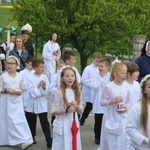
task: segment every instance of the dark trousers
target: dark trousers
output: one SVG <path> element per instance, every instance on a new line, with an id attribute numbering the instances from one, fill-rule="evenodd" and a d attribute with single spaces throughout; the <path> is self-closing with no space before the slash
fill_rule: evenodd
<path id="1" fill-rule="evenodd" d="M 39 116 L 40 122 L 42 129 L 43 132 L 45 136 L 47 142 L 51 141 L 51 136 L 50 127 L 47 116 L 47 112 L 38 114 L 31 113 L 29 112 L 25 112 L 26 118 L 30 128 L 33 139 L 36 135 L 36 129 L 37 115 Z"/>
<path id="2" fill-rule="evenodd" d="M 92 103 L 88 102 L 86 102 L 86 105 L 84 111 L 80 120 L 83 122 L 85 121 L 85 120 L 88 116 L 92 109 Z"/>
<path id="3" fill-rule="evenodd" d="M 51 118 L 51 125 L 53 125 L 53 123 L 56 117 L 52 115 Z"/>
<path id="4" fill-rule="evenodd" d="M 101 128 L 103 116 L 103 114 L 95 114 L 95 122 L 94 127 L 95 139 L 96 139 L 100 141 L 101 132 Z"/>

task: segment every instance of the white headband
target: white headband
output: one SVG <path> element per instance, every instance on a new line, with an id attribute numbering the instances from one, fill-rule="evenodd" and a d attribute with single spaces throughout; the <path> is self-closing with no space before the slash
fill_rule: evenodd
<path id="1" fill-rule="evenodd" d="M 75 67 L 69 66 L 71 65 L 65 65 L 67 66 L 63 66 L 60 71 L 60 75 L 62 73 L 65 68 L 72 68 L 76 73 Z"/>
<path id="2" fill-rule="evenodd" d="M 20 63 L 17 57 L 16 57 L 12 55 L 10 57 L 9 55 L 6 59 L 6 60 L 11 59 L 12 59 L 16 60 L 18 67 L 20 64 Z"/>
<path id="3" fill-rule="evenodd" d="M 150 78 L 150 74 L 148 75 L 147 75 L 141 80 L 140 85 L 142 87 L 144 82 L 148 79 Z"/>
<path id="4" fill-rule="evenodd" d="M 148 46 L 150 42 L 149 40 L 146 44 L 145 51 L 147 51 Z"/>
<path id="5" fill-rule="evenodd" d="M 110 64 L 114 65 L 116 62 L 121 63 L 123 61 L 119 60 L 118 61 L 118 57 L 114 58 L 116 59 Z"/>

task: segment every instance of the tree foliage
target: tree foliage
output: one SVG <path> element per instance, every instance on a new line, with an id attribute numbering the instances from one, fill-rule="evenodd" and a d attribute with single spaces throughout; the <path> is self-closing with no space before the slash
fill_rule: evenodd
<path id="1" fill-rule="evenodd" d="M 26 0 L 18 0 L 14 5 L 13 11 L 14 17 L 17 20 L 20 27 L 28 22 L 33 27 L 33 31 L 40 37 L 44 37 L 51 32 L 56 31 L 60 37 L 62 47 L 67 43 L 71 44 L 79 51 L 81 58 L 81 70 L 85 67 L 87 62 L 87 58 L 95 51 L 101 51 L 103 54 L 108 53 L 119 56 L 126 55 L 130 53 L 132 49 L 132 40 L 134 34 L 146 34 L 149 38 L 150 34 L 149 26 L 150 22 L 150 3 L 146 0 L 132 0 L 131 2 L 124 0 L 74 0 L 36 0 L 32 1 Z"/>

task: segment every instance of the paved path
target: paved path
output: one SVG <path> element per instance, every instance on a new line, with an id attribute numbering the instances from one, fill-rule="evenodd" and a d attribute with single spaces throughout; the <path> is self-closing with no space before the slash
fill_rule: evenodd
<path id="1" fill-rule="evenodd" d="M 87 118 L 85 123 L 84 126 L 82 126 L 80 127 L 81 131 L 81 136 L 82 146 L 82 150 L 97 150 L 98 147 L 99 146 L 94 143 L 94 133 L 93 126 L 94 118 L 92 114 L 89 114 L 91 115 Z M 46 146 L 46 142 L 38 119 L 37 128 L 36 142 L 38 143 L 26 149 L 29 150 L 47 150 Z M 14 147 L 0 147 L 0 150 L 21 150 L 20 146 L 16 146 Z M 48 115 L 50 116 L 50 114 Z M 50 117 L 49 118 L 50 121 Z"/>

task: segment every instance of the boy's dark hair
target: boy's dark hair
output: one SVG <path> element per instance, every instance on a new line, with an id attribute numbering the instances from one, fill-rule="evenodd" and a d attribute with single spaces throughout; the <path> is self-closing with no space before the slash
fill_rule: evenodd
<path id="1" fill-rule="evenodd" d="M 139 67 L 136 63 L 130 62 L 124 64 L 127 66 L 127 73 L 133 74 L 134 72 L 139 71 Z"/>
<path id="2" fill-rule="evenodd" d="M 64 52 L 62 58 L 63 61 L 66 62 L 66 60 L 70 60 L 72 55 L 74 58 L 75 56 L 75 55 L 72 51 L 68 50 Z"/>
<path id="3" fill-rule="evenodd" d="M 33 56 L 29 55 L 26 59 L 25 63 L 29 63 L 34 61 L 35 59 Z"/>
<path id="4" fill-rule="evenodd" d="M 41 64 L 44 64 L 44 61 L 40 59 L 35 59 L 34 61 L 33 59 L 32 65 L 33 67 L 37 67 Z"/>
<path id="5" fill-rule="evenodd" d="M 11 36 L 15 36 L 15 34 L 11 33 L 10 36 L 11 38 Z"/>
<path id="6" fill-rule="evenodd" d="M 110 64 L 111 64 L 109 59 L 108 58 L 104 58 L 100 60 L 100 64 L 102 62 L 106 64 L 106 66 L 109 66 L 110 68 Z"/>

